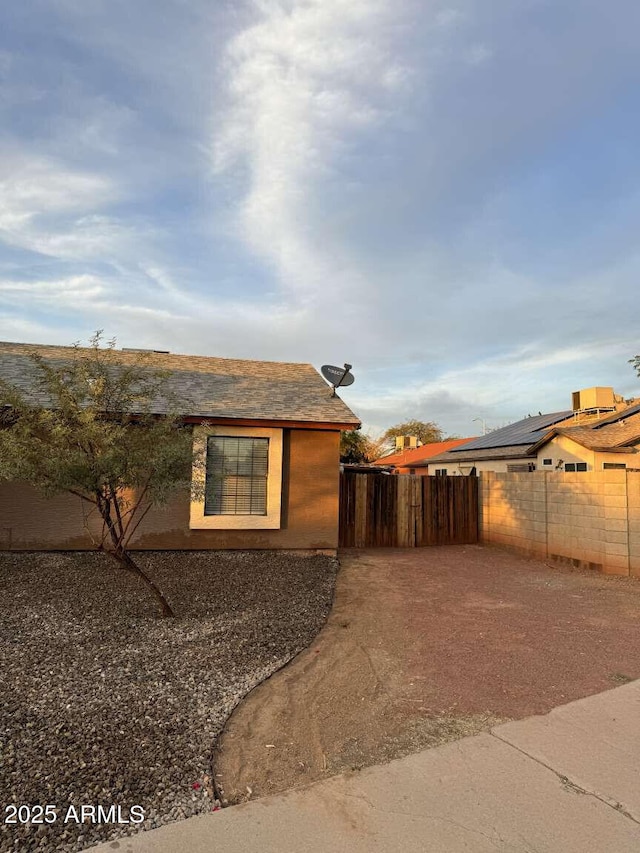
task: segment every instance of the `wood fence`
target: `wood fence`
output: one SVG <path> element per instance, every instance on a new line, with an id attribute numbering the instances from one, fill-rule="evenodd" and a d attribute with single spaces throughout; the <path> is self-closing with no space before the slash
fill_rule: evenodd
<path id="1" fill-rule="evenodd" d="M 473 476 L 454 476 L 448 477 L 370 474 L 360 474 L 348 471 L 341 473 L 340 488 L 340 514 L 339 547 L 417 547 L 433 545 L 474 543 L 478 541 L 478 478 Z"/>

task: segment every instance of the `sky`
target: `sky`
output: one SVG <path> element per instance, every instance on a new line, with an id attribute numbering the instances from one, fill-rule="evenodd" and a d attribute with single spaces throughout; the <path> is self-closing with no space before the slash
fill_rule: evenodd
<path id="1" fill-rule="evenodd" d="M 459 0 L 25 0 L 0 6 L 0 340 L 71 345 L 102 329 L 120 345 L 225 357 L 352 365 L 355 383 L 340 394 L 373 435 L 407 418 L 434 421 L 448 434 L 468 436 L 538 413 L 571 408 L 571 391 L 595 385 L 613 386 L 624 397 L 640 396 L 640 382 L 627 360 L 640 352 L 639 319 L 640 242 L 640 171 L 637 166 L 640 125 L 640 4 L 635 0 Z"/>

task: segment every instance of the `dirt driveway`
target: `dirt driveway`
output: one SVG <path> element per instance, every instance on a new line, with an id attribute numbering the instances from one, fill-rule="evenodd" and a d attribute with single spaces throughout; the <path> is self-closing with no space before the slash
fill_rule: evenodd
<path id="1" fill-rule="evenodd" d="M 501 719 L 525 717 L 640 677 L 640 581 L 552 567 L 493 548 L 469 545 L 418 549 L 347 550 L 342 553 L 334 606 L 329 621 L 312 646 L 251 693 L 229 719 L 215 758 L 216 778 L 228 802 L 236 802 L 306 784 L 346 769 L 378 763 L 484 729 Z"/>

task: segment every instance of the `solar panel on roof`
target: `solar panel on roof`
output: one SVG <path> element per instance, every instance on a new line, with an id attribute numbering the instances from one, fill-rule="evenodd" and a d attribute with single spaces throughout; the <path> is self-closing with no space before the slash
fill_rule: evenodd
<path id="1" fill-rule="evenodd" d="M 604 426 L 621 421 L 631 416 L 640 412 L 640 403 L 638 403 L 620 412 L 616 412 L 603 420 L 593 429 L 598 429 Z"/>
<path id="2" fill-rule="evenodd" d="M 488 449 L 516 445 L 523 445 L 528 446 L 535 443 L 555 424 L 564 420 L 572 415 L 572 410 L 546 414 L 526 418 L 480 437 L 451 451 L 452 453 L 480 449 Z"/>

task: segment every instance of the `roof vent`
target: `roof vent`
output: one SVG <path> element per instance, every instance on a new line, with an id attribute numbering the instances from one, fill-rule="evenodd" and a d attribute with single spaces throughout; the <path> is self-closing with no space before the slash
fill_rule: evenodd
<path id="1" fill-rule="evenodd" d="M 170 354 L 170 351 L 161 350 L 153 349 L 137 348 L 133 348 L 123 347 L 121 351 L 126 352 L 135 353 L 133 352 L 143 353 L 166 354 Z"/>

